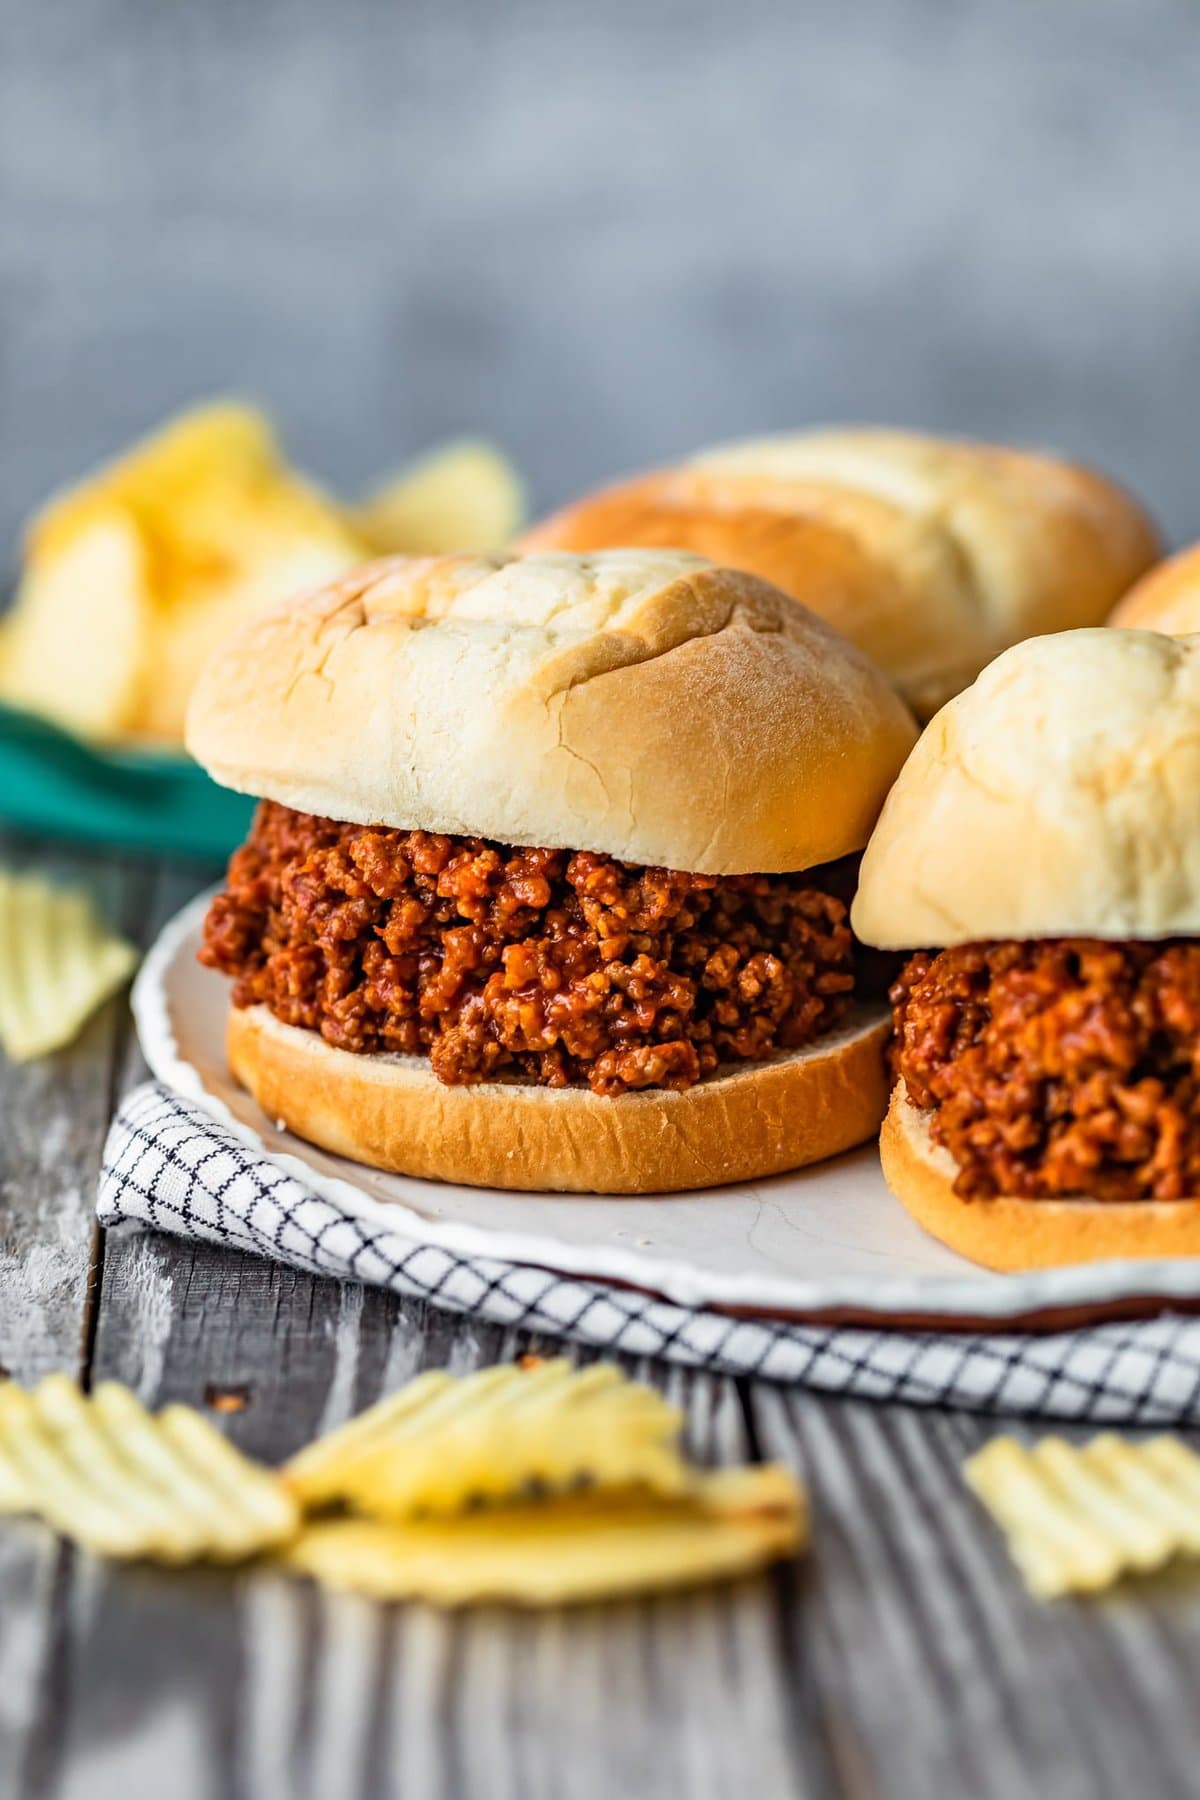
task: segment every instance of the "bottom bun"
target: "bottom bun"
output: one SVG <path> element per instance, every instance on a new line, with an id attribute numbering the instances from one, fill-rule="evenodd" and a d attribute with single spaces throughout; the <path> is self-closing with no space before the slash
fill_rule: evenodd
<path id="1" fill-rule="evenodd" d="M 910 1103 L 902 1083 L 894 1089 L 880 1138 L 881 1161 L 888 1186 L 926 1231 L 963 1256 L 990 1269 L 1013 1272 L 1107 1260 L 1168 1258 L 1200 1255 L 1200 1200 L 1111 1202 L 1086 1199 L 961 1198 L 952 1189 L 958 1166 L 949 1151 L 932 1140 L 930 1115 Z"/>
<path id="2" fill-rule="evenodd" d="M 607 1100 L 584 1088 L 553 1089 L 518 1080 L 452 1087 L 439 1082 L 423 1057 L 350 1053 L 330 1046 L 315 1032 L 283 1024 L 263 1006 L 231 1011 L 227 1048 L 233 1073 L 271 1118 L 327 1150 L 382 1170 L 455 1183 L 508 1189 L 612 1194 L 669 1192 L 751 1180 L 821 1160 L 866 1140 L 876 1131 L 888 1099 L 882 1052 L 889 1021 L 880 1010 L 857 1009 L 844 1026 L 811 1045 L 768 1062 L 717 1073 L 683 1092 L 645 1091 Z"/>

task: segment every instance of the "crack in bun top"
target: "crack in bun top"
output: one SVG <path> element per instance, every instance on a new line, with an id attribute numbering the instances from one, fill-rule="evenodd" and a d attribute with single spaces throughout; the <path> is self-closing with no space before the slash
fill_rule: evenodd
<path id="1" fill-rule="evenodd" d="M 188 723 L 188 749 L 223 784 L 300 810 L 350 822 L 491 838 L 507 843 L 594 850 L 637 863 L 715 874 L 798 871 L 860 850 L 916 732 L 907 710 L 872 663 L 826 624 L 762 580 L 672 551 L 617 551 L 587 556 L 392 558 L 376 563 L 243 628 L 208 664 L 194 692 Z"/>
<path id="2" fill-rule="evenodd" d="M 780 435 L 718 447 L 672 469 L 651 472 L 581 498 L 524 534 L 524 548 L 582 551 L 617 544 L 678 545 L 762 575 L 836 625 L 885 670 L 920 717 L 928 718 L 1002 650 L 1030 634 L 1096 625 L 1160 552 L 1157 531 L 1136 501 L 1106 477 L 1053 456 L 876 428 Z"/>

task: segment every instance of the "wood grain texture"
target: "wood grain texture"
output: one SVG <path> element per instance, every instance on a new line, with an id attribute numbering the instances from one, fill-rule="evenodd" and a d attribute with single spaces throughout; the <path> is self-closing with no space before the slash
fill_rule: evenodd
<path id="1" fill-rule="evenodd" d="M 868 1771 L 888 1795 L 951 1793 L 1004 1797 L 1026 1794 L 1088 1800 L 1146 1790 L 1165 1796 L 1194 1794 L 1197 1750 L 1195 1659 L 1200 1628 L 1200 1587 L 1179 1577 L 1129 1588 L 1101 1601 L 1038 1603 L 1025 1594 L 997 1533 L 961 1480 L 961 1462 L 1001 1426 L 961 1415 L 836 1400 L 760 1386 L 750 1396 L 750 1415 L 759 1447 L 801 1469 L 810 1483 L 815 1507 L 815 1553 L 787 1622 L 793 1656 L 811 1655 L 820 1705 L 829 1722 L 843 1781 L 852 1788 Z"/>
<path id="2" fill-rule="evenodd" d="M 849 1402 L 639 1365 L 684 1405 L 691 1448 L 705 1461 L 778 1456 L 800 1469 L 815 1497 L 815 1544 L 810 1558 L 767 1579 L 712 1592 L 526 1617 L 495 1608 L 451 1616 L 420 1607 L 384 1608 L 278 1577 L 110 1568 L 58 1547 L 38 1528 L 9 1523 L 0 1534 L 0 1794 L 22 1800 L 238 1797 L 414 1796 L 422 1800 L 578 1800 L 819 1796 L 1079 1800 L 1146 1792 L 1170 1800 L 1196 1792 L 1200 1593 L 1164 1580 L 1095 1604 L 1038 1605 L 1024 1595 L 999 1540 L 960 1481 L 961 1460 L 994 1428 L 967 1416 Z M 127 1381 L 151 1403 L 235 1394 L 242 1410 L 215 1416 L 246 1450 L 274 1461 L 428 1366 L 465 1370 L 544 1346 L 529 1337 L 206 1246 L 118 1233 L 92 1253 L 91 1188 L 111 1105 L 145 1071 L 116 1004 L 63 1057 L 28 1071 L 0 1070 L 0 1338 L 13 1371 L 28 1380 L 52 1366 Z M 80 857 L 68 866 L 96 885 L 110 916 L 145 940 L 199 883 L 197 875 Z"/>
<path id="3" fill-rule="evenodd" d="M 57 1750 L 63 1782 L 102 1755 L 116 1792 L 126 1792 L 187 1693 L 196 1716 L 208 1721 L 209 1759 L 189 1762 L 197 1794 L 220 1788 L 233 1769 L 254 1794 L 484 1796 L 636 1794 L 743 1794 L 802 1796 L 828 1793 L 816 1728 L 797 1753 L 796 1697 L 779 1651 L 776 1600 L 769 1580 L 683 1597 L 526 1617 L 495 1608 L 453 1616 L 422 1607 L 388 1610 L 267 1575 L 196 1583 L 94 1568 L 92 1602 L 69 1638 L 67 1688 L 75 1694 Z M 212 1249 L 141 1238 L 109 1243 L 93 1373 L 130 1382 L 151 1404 L 174 1398 L 200 1405 L 212 1391 L 244 1393 L 245 1409 L 221 1420 L 250 1453 L 275 1460 L 427 1366 L 462 1371 L 516 1355 L 534 1340 L 352 1287 L 342 1287 Z M 686 1407 L 693 1447 L 704 1460 L 725 1461 L 748 1455 L 743 1412 L 734 1384 L 672 1371 L 660 1376 Z M 118 1695 L 98 1672 L 81 1686 L 76 1671 L 121 1668 Z M 231 1745 L 229 1769 L 214 1760 L 219 1743 Z"/>
<path id="4" fill-rule="evenodd" d="M 84 1374 L 97 1237 L 93 1211 L 96 1176 L 111 1111 L 113 1071 L 128 1029 L 125 1006 L 119 998 L 104 1007 L 70 1048 L 33 1064 L 10 1065 L 0 1057 L 0 1371 L 28 1383 L 53 1370 Z M 0 1793 L 38 1779 L 39 1737 L 37 1726 L 61 1647 L 61 1602 L 68 1580 L 68 1557 L 47 1531 L 23 1525 L 6 1530 L 0 1542 Z M 108 920 L 127 929 L 126 913 L 139 885 L 136 872 L 101 859 L 38 848 L 27 840 L 0 832 L 0 865 L 39 868 L 58 880 L 86 886 Z"/>

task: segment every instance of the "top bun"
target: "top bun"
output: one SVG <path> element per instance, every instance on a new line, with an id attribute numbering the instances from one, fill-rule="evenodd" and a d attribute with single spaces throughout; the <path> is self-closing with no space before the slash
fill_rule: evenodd
<path id="1" fill-rule="evenodd" d="M 1117 939 L 1200 935 L 1200 638 L 1176 639 L 1146 632 L 1091 629 L 1026 641 L 1004 654 L 930 723 L 892 791 L 864 856 L 851 923 L 861 940 L 882 948 L 945 947 L 971 941 L 1081 935 Z"/>
<path id="2" fill-rule="evenodd" d="M 1145 629 L 1176 636 L 1200 632 L 1200 544 L 1180 552 L 1151 570 L 1119 603 L 1108 622 L 1115 627 Z"/>
<path id="3" fill-rule="evenodd" d="M 596 850 L 633 862 L 715 874 L 801 870 L 860 849 L 915 735 L 912 720 L 881 674 L 837 632 L 760 580 L 680 553 L 617 552 L 585 558 L 559 555 L 515 559 L 460 556 L 386 559 L 245 628 L 209 662 L 193 694 L 187 746 L 215 778 L 227 786 L 341 820 L 487 837 L 507 843 Z"/>
<path id="4" fill-rule="evenodd" d="M 891 431 L 861 429 L 752 440 L 703 453 L 682 467 L 648 475 L 582 499 L 526 534 L 523 548 L 584 550 L 624 544 L 676 545 L 760 574 L 817 611 L 858 644 L 889 675 L 919 715 L 927 718 L 1005 647 L 1031 634 L 1101 623 L 1117 599 L 1160 554 L 1156 529 L 1138 505 L 1112 482 L 1083 468 L 1046 456 Z"/>

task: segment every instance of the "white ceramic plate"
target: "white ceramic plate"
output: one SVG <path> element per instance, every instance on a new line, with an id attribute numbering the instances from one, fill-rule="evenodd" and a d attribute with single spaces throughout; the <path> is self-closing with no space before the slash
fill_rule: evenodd
<path id="1" fill-rule="evenodd" d="M 195 961 L 208 896 L 199 896 L 167 926 L 143 965 L 132 998 L 142 1047 L 154 1076 L 231 1127 L 242 1140 L 351 1213 L 463 1254 L 479 1254 L 637 1286 L 689 1306 L 724 1308 L 774 1316 L 849 1317 L 896 1325 L 922 1321 L 965 1324 L 1062 1322 L 1200 1301 L 1200 1260 L 1110 1262 L 1009 1277 L 980 1270 L 925 1235 L 887 1190 L 873 1146 L 794 1174 L 717 1190 L 652 1198 L 543 1195 L 451 1186 L 383 1174 L 321 1151 L 270 1122 L 230 1075 L 223 1055 L 229 984 Z"/>

